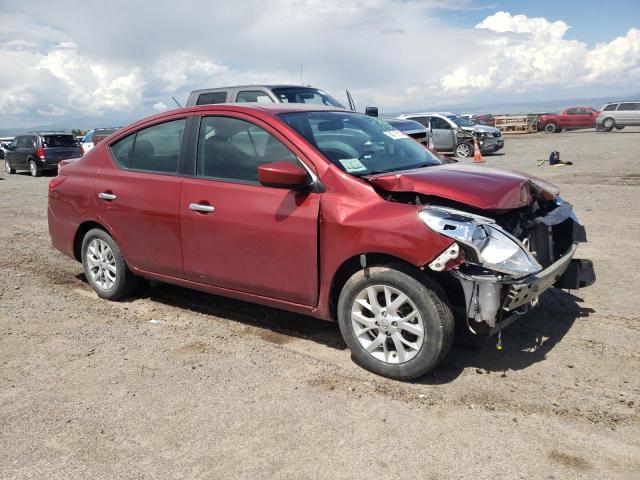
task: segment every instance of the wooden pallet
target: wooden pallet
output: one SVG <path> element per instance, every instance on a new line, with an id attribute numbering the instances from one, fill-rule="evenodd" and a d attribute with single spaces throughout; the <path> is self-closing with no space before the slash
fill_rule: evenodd
<path id="1" fill-rule="evenodd" d="M 500 129 L 505 134 L 525 134 L 537 132 L 538 115 L 494 115 L 495 127 Z"/>

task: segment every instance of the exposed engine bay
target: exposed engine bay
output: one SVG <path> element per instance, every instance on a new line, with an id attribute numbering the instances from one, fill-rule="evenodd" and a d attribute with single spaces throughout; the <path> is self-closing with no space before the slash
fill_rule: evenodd
<path id="1" fill-rule="evenodd" d="M 425 267 L 454 277 L 460 284 L 464 293 L 465 308 L 468 328 L 474 333 L 494 334 L 536 305 L 539 296 L 549 288 L 578 289 L 595 283 L 595 275 L 591 261 L 573 259 L 579 242 L 586 242 L 585 228 L 578 222 L 571 205 L 557 196 L 553 199 L 535 198 L 527 206 L 499 212 L 483 211 L 445 199 L 432 197 L 414 192 L 378 192 L 388 200 L 420 205 L 419 216 L 428 228 L 453 239 L 454 243 Z"/>

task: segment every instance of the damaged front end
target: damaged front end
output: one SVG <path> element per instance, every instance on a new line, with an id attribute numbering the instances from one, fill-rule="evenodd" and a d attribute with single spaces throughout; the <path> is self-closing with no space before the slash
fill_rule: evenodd
<path id="1" fill-rule="evenodd" d="M 578 221 L 570 204 L 556 196 L 556 200 L 535 202 L 528 206 L 490 218 L 443 206 L 433 205 L 427 206 L 419 211 L 419 216 L 428 228 L 452 239 L 454 243 L 428 265 L 435 272 L 448 272 L 460 282 L 464 295 L 467 322 L 471 332 L 492 334 L 510 323 L 537 303 L 538 296 L 553 286 L 566 289 L 578 289 L 592 284 L 596 278 L 591 261 L 573 259 L 578 243 L 587 241 L 584 228 Z"/>

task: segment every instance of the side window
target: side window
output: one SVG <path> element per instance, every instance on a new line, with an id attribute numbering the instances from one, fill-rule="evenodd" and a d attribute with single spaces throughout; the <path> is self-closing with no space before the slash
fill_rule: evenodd
<path id="1" fill-rule="evenodd" d="M 15 138 L 11 140 L 10 147 L 13 151 L 14 150 L 17 148 L 18 138 L 19 137 L 15 137 Z"/>
<path id="2" fill-rule="evenodd" d="M 177 173 L 183 134 L 186 122 L 186 119 L 180 119 L 152 126 L 138 131 L 136 137 L 131 158 L 131 169 L 146 171 L 157 173 Z"/>
<path id="3" fill-rule="evenodd" d="M 127 169 L 130 168 L 131 162 L 131 154 L 134 143 L 135 137 L 135 132 L 118 141 L 110 146 L 110 149 L 114 158 L 118 164 L 122 167 Z"/>
<path id="4" fill-rule="evenodd" d="M 579 112 L 577 108 L 572 108 L 570 109 L 569 109 L 565 112 L 569 115 L 575 115 L 579 114 Z"/>
<path id="5" fill-rule="evenodd" d="M 276 138 L 263 129 L 247 121 L 228 117 L 215 116 L 202 118 L 198 141 L 197 164 L 197 176 L 248 183 L 258 183 L 258 167 L 263 164 L 278 161 L 285 161 L 297 164 L 298 160 L 296 156 Z"/>
<path id="6" fill-rule="evenodd" d="M 635 110 L 636 108 L 636 104 L 632 103 L 621 103 L 618 108 L 618 111 L 628 111 Z"/>
<path id="7" fill-rule="evenodd" d="M 239 92 L 236 98 L 236 102 L 241 103 L 249 102 L 266 103 L 274 103 L 272 99 L 265 92 L 259 91 L 243 91 Z"/>
<path id="8" fill-rule="evenodd" d="M 619 104 L 609 104 L 604 107 L 602 111 L 614 111 L 618 105 Z"/>
<path id="9" fill-rule="evenodd" d="M 429 117 L 424 117 L 420 116 L 422 117 L 409 117 L 408 119 L 416 121 L 420 123 L 428 129 L 430 128 L 430 126 Z"/>
<path id="10" fill-rule="evenodd" d="M 197 100 L 196 105 L 203 105 L 212 104 L 225 103 L 227 99 L 227 92 L 212 92 L 210 93 L 204 93 L 200 95 Z"/>
<path id="11" fill-rule="evenodd" d="M 451 129 L 450 125 L 444 120 L 438 117 L 431 117 L 431 128 L 434 129 Z"/>
<path id="12" fill-rule="evenodd" d="M 32 137 L 28 136 L 22 136 L 17 138 L 17 148 L 33 148 L 34 146 L 33 142 Z"/>

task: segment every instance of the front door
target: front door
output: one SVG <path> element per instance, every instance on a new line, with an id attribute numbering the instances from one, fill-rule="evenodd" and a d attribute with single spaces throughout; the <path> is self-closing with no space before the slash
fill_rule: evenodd
<path id="1" fill-rule="evenodd" d="M 177 172 L 182 149 L 186 118 L 180 118 L 144 128 L 119 140 L 108 147 L 109 154 L 102 158 L 96 189 L 99 205 L 99 217 L 113 232 L 126 260 L 131 266 L 152 273 L 179 277 L 183 275 L 180 239 L 179 201 L 182 179 Z"/>
<path id="2" fill-rule="evenodd" d="M 449 123 L 443 119 L 438 117 L 430 117 L 431 132 L 432 132 L 434 148 L 439 151 L 449 152 L 454 150 L 455 144 L 455 133 Z"/>
<path id="3" fill-rule="evenodd" d="M 183 257 L 185 276 L 191 280 L 215 286 L 305 305 L 315 305 L 317 301 L 318 280 L 317 261 L 317 244 L 319 205 L 319 194 L 263 186 L 258 183 L 258 165 L 276 161 L 301 162 L 294 153 L 294 147 L 267 125 L 236 113 L 237 116 L 208 116 L 201 119 L 195 154 L 196 160 L 195 177 L 184 179 L 180 204 Z"/>

